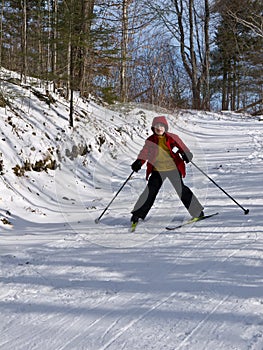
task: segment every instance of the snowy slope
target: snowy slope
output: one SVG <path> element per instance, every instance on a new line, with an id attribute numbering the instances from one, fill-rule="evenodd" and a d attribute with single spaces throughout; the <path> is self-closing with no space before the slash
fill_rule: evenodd
<path id="1" fill-rule="evenodd" d="M 0 109 L 1 136 L 0 141 L 3 165 L 1 180 L 1 216 L 12 222 L 12 226 L 2 222 L 1 229 L 0 273 L 0 350 L 75 350 L 164 349 L 203 350 L 212 349 L 263 350 L 263 279 L 262 258 L 263 240 L 262 235 L 263 123 L 257 119 L 230 113 L 210 113 L 191 111 L 177 111 L 172 115 L 165 113 L 170 123 L 170 130 L 179 134 L 194 152 L 194 161 L 245 208 L 251 209 L 248 215 L 191 165 L 187 166 L 186 182 L 194 191 L 204 205 L 207 213 L 219 212 L 218 216 L 174 232 L 165 231 L 165 226 L 183 221 L 189 217 L 167 181 L 164 186 L 145 222 L 139 225 L 136 234 L 129 232 L 130 211 L 145 185 L 145 168 L 132 177 L 97 225 L 95 221 L 131 172 L 130 166 L 150 131 L 152 117 L 161 113 L 153 107 L 125 105 L 111 109 L 98 105 L 92 100 L 88 103 L 77 97 L 75 102 L 76 116 L 74 129 L 68 127 L 68 102 L 54 94 L 52 104 L 36 96 L 36 91 L 45 95 L 45 90 L 34 80 L 28 87 L 22 87 L 9 80 L 15 76 L 9 72 L 2 71 L 1 91 L 4 96 L 9 96 L 10 105 Z M 27 160 L 31 165 L 48 157 L 48 162 L 56 161 L 56 169 L 43 171 L 26 170 L 23 176 L 15 176 L 13 168 L 18 165 L 21 169 Z"/>

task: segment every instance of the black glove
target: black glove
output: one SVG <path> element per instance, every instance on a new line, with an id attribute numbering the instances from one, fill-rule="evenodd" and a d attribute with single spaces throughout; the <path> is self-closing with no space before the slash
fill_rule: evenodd
<path id="1" fill-rule="evenodd" d="M 142 163 L 140 159 L 136 159 L 138 160 L 135 160 L 131 166 L 132 170 L 136 172 L 137 172 L 141 169 Z"/>
<path id="2" fill-rule="evenodd" d="M 185 153 L 182 153 L 182 157 L 185 162 L 187 163 L 191 162 L 191 161 L 193 158 L 193 154 L 189 151 Z"/>

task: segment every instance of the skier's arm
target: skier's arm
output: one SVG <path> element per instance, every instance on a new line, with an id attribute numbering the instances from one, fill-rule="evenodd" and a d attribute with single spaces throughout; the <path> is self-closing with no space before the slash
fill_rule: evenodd
<path id="1" fill-rule="evenodd" d="M 148 158 L 149 151 L 149 147 L 151 143 L 148 139 L 145 142 L 145 143 L 136 160 L 132 163 L 131 167 L 133 171 L 138 172 L 141 168 L 144 163 L 145 163 Z"/>
<path id="2" fill-rule="evenodd" d="M 175 145 L 178 149 L 180 153 L 183 160 L 187 163 L 191 162 L 192 158 L 193 160 L 193 155 L 189 148 L 188 148 L 178 135 L 171 134 L 172 137 L 175 143 Z"/>

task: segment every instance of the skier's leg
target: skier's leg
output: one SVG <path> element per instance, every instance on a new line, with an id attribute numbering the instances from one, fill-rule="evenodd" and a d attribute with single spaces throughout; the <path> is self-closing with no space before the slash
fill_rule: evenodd
<path id="1" fill-rule="evenodd" d="M 151 174 L 148 183 L 145 189 L 137 201 L 132 212 L 133 216 L 133 218 L 140 218 L 144 219 L 148 213 L 154 203 L 156 197 L 162 185 L 163 181 L 161 177 L 159 172 L 155 171 Z"/>
<path id="2" fill-rule="evenodd" d="M 190 188 L 185 185 L 179 172 L 176 170 L 177 171 L 173 171 L 169 172 L 168 177 L 176 191 L 178 195 L 185 207 L 188 211 L 192 217 L 196 217 L 200 216 L 204 208 L 203 207 L 200 203 L 197 198 L 191 190 Z"/>

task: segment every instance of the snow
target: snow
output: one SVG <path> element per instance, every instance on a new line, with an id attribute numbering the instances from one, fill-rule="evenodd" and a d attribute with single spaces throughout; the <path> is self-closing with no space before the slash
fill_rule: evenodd
<path id="1" fill-rule="evenodd" d="M 176 111 L 170 114 L 151 106 L 117 105 L 113 108 L 97 104 L 94 100 L 84 101 L 75 95 L 76 118 L 74 128 L 68 126 L 69 104 L 60 96 L 52 94 L 56 102 L 49 105 L 34 94 L 35 89 L 45 95 L 45 88 L 32 79 L 29 86 L 15 85 L 10 79 L 16 74 L 2 70 L 1 92 L 8 97 L 12 107 L 0 107 L 1 149 L 3 164 L 0 211 L 1 215 L 0 286 L 0 350 L 111 350 L 130 349 L 205 350 L 210 349 L 263 350 L 263 278 L 262 259 L 263 241 L 262 234 L 263 124 L 259 119 L 229 112 Z M 129 233 L 130 211 L 145 185 L 145 168 L 134 175 L 115 199 L 97 225 L 95 221 L 131 173 L 130 165 L 150 133 L 151 119 L 160 113 L 166 115 L 172 132 L 178 133 L 194 153 L 194 161 L 244 208 L 250 210 L 249 216 L 192 165 L 187 165 L 186 183 L 191 187 L 205 207 L 205 213 L 220 212 L 217 216 L 174 231 L 165 230 L 166 225 L 179 223 L 189 217 L 170 185 L 166 181 L 146 221 L 138 226 L 136 233 Z M 28 160 L 33 163 L 47 156 L 57 161 L 58 167 L 54 170 L 40 171 L 25 171 L 24 176 L 16 176 L 12 168 Z M 77 155 L 87 146 L 84 155 Z"/>

